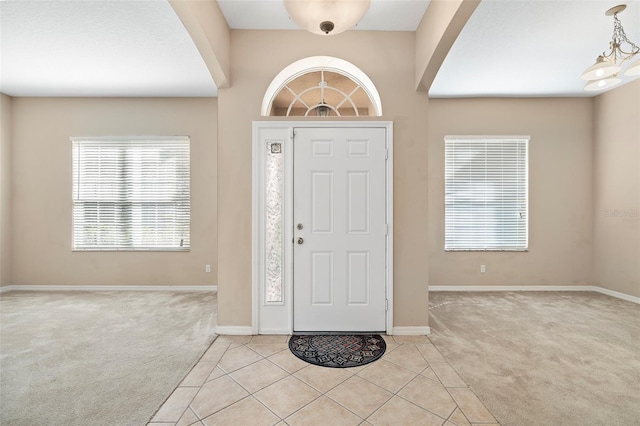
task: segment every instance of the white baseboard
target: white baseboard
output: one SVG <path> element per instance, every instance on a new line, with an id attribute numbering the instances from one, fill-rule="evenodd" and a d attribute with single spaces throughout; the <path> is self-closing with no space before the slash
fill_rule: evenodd
<path id="1" fill-rule="evenodd" d="M 429 291 L 458 291 L 471 292 L 476 291 L 480 292 L 497 291 L 595 291 L 595 287 L 591 286 L 429 286 Z"/>
<path id="2" fill-rule="evenodd" d="M 398 327 L 393 327 L 393 335 L 403 335 L 407 336 L 412 335 L 427 335 L 431 334 L 430 327 L 426 326 L 402 326 Z"/>
<path id="3" fill-rule="evenodd" d="M 12 285 L 8 286 L 0 287 L 0 293 L 11 291 L 157 291 L 180 292 L 202 291 L 203 292 L 213 292 L 217 291 L 217 286 L 166 286 L 144 285 L 126 286 L 108 285 L 92 285 L 86 286 L 64 285 Z"/>
<path id="4" fill-rule="evenodd" d="M 480 292 L 505 291 L 580 291 L 595 292 L 635 303 L 640 304 L 640 298 L 597 286 L 430 286 L 428 291 L 441 292 L 471 292 L 475 291 Z"/>
<path id="5" fill-rule="evenodd" d="M 621 299 L 638 304 L 640 304 L 640 297 L 637 297 L 629 295 L 615 291 L 600 287 L 594 287 L 596 292 L 607 295 L 613 297 Z"/>
<path id="6" fill-rule="evenodd" d="M 222 326 L 218 325 L 216 328 L 215 333 L 219 335 L 254 335 L 252 326 Z"/>

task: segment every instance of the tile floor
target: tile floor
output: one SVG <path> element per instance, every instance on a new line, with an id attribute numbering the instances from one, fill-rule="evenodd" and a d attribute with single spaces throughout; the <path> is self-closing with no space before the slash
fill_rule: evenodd
<path id="1" fill-rule="evenodd" d="M 179 386 L 165 402 L 147 426 L 274 425 L 432 425 L 460 426 L 467 425 L 498 425 L 497 421 L 461 379 L 426 336 L 384 336 L 387 346 L 384 356 L 376 362 L 360 367 L 339 369 L 314 366 L 298 359 L 289 350 L 287 344 L 289 336 L 219 336 Z"/>

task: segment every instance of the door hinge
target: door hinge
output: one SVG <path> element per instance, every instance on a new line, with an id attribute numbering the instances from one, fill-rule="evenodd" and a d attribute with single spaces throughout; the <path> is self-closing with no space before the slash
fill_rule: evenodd
<path id="1" fill-rule="evenodd" d="M 388 299 L 385 299 L 385 311 L 388 311 Z"/>
<path id="2" fill-rule="evenodd" d="M 388 149 L 385 149 L 385 160 L 389 159 L 388 158 L 388 156 L 389 152 Z"/>
<path id="3" fill-rule="evenodd" d="M 385 224 L 385 235 L 388 235 L 389 228 L 388 224 Z"/>
<path id="4" fill-rule="evenodd" d="M 290 136 L 291 140 L 293 140 L 295 136 L 295 128 L 291 127 L 290 130 Z"/>

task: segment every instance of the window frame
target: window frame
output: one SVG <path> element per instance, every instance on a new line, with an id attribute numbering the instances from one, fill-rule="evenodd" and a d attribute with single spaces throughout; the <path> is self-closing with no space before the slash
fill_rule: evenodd
<path id="1" fill-rule="evenodd" d="M 71 172 L 71 213 L 72 217 L 71 238 L 71 248 L 73 252 L 190 252 L 191 246 L 191 141 L 189 136 L 182 135 L 178 136 L 121 136 L 99 137 L 70 137 L 72 152 L 71 159 L 72 163 Z M 76 203 L 80 201 L 76 192 L 76 176 L 80 173 L 79 164 L 76 160 L 76 145 L 84 142 L 94 144 L 119 144 L 124 147 L 128 141 L 138 145 L 146 143 L 154 144 L 158 148 L 163 143 L 182 143 L 186 145 L 186 154 L 181 158 L 186 159 L 186 181 L 187 195 L 186 200 L 188 217 L 186 221 L 187 229 L 185 235 L 186 244 L 178 246 L 146 246 L 132 244 L 135 237 L 131 237 L 132 245 L 98 245 L 94 246 L 82 245 L 76 246 Z M 139 208 L 143 209 L 148 205 L 168 204 L 166 200 L 153 199 L 140 204 Z M 130 175 L 141 172 L 132 167 Z M 174 203 L 184 203 L 184 198 L 180 200 L 174 200 Z M 110 201 L 118 206 L 121 200 Z M 129 225 L 133 226 L 136 220 L 132 219 Z M 122 185 L 120 180 L 117 185 Z M 143 215 L 139 220 L 143 221 Z M 113 221 L 114 225 L 119 222 Z"/>
<path id="2" fill-rule="evenodd" d="M 445 252 L 529 252 L 529 232 L 530 228 L 529 217 L 530 206 L 529 193 L 530 176 L 529 163 L 529 151 L 531 139 L 530 135 L 448 135 L 444 137 L 443 170 L 443 193 L 443 246 Z M 500 247 L 490 247 L 480 248 L 478 247 L 456 248 L 447 247 L 447 166 L 447 141 L 486 141 L 488 140 L 508 141 L 510 140 L 514 141 L 524 142 L 524 177 L 525 181 L 524 188 L 524 244 L 519 247 L 502 248 Z M 486 234 L 484 237 L 486 242 Z"/>

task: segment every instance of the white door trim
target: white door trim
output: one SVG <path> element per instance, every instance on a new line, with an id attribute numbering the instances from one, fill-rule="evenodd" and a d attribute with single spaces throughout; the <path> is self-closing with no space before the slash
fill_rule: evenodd
<path id="1" fill-rule="evenodd" d="M 293 330 L 293 279 L 292 275 L 293 261 L 293 218 L 292 214 L 293 202 L 293 160 L 292 153 L 294 128 L 384 128 L 386 132 L 387 157 L 386 166 L 386 213 L 388 228 L 386 239 L 386 297 L 388 304 L 386 315 L 386 334 L 393 334 L 393 199 L 393 123 L 388 121 L 254 121 L 252 143 L 252 328 L 252 334 L 291 334 Z M 282 304 L 268 305 L 261 303 L 265 279 L 265 261 L 264 238 L 266 227 L 264 222 L 265 212 L 264 198 L 265 194 L 265 172 L 266 144 L 261 142 L 266 138 L 282 141 L 284 156 L 284 218 L 283 231 L 284 251 L 283 272 L 284 288 Z"/>

